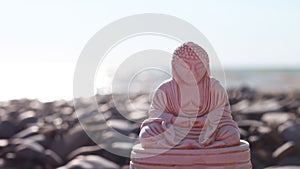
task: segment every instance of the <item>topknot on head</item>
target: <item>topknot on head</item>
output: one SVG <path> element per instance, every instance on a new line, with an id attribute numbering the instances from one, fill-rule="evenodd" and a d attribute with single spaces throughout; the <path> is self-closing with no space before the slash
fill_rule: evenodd
<path id="1" fill-rule="evenodd" d="M 185 43 L 179 47 L 174 51 L 173 57 L 178 57 L 182 59 L 190 59 L 194 60 L 195 59 L 199 59 L 203 60 L 203 59 L 208 62 L 208 57 L 207 53 L 203 48 L 196 44 L 192 42 L 188 42 L 186 43 Z"/>

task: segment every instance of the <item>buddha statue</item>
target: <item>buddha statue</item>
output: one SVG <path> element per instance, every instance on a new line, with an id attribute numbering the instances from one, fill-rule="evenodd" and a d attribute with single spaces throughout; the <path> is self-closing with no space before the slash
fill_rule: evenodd
<path id="1" fill-rule="evenodd" d="M 237 125 L 232 119 L 230 107 L 226 91 L 216 79 L 210 77 L 209 59 L 206 51 L 198 45 L 192 42 L 188 42 L 177 48 L 173 54 L 172 63 L 172 78 L 163 82 L 156 90 L 149 111 L 149 118 L 142 123 L 139 137 L 142 148 L 151 148 L 166 149 L 168 148 L 179 149 L 220 148 L 225 147 L 235 146 L 240 144 L 240 136 Z"/>

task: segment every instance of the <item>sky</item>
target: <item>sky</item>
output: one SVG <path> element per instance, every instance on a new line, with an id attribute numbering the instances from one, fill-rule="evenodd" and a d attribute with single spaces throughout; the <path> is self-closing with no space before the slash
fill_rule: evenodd
<path id="1" fill-rule="evenodd" d="M 9 1 L 0 1 L 0 72 L 1 82 L 0 86 L 1 100 L 26 97 L 47 100 L 72 97 L 72 81 L 77 60 L 86 43 L 95 33 L 108 24 L 126 16 L 143 13 L 159 13 L 171 15 L 182 19 L 197 27 L 207 38 L 214 48 L 224 69 L 267 68 L 300 68 L 300 21 L 300 0 L 289 0 L 285 1 L 279 0 L 205 0 L 186 0 L 166 0 L 162 1 L 156 0 L 148 1 L 134 0 L 120 1 L 112 0 L 106 1 L 92 0 L 88 1 L 68 0 L 39 1 L 35 0 L 11 0 Z"/>

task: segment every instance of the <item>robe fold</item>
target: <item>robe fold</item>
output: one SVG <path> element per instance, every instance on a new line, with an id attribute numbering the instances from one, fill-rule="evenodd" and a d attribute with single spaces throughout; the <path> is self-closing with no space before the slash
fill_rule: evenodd
<path id="1" fill-rule="evenodd" d="M 198 90 L 200 99 L 199 107 L 197 111 L 192 113 L 188 113 L 181 110 L 181 95 L 179 86 L 174 79 L 170 79 L 161 84 L 155 92 L 149 112 L 149 118 L 144 121 L 141 126 L 141 132 L 146 132 L 142 128 L 152 123 L 158 123 L 164 130 L 164 132 L 152 137 L 148 137 L 146 138 L 140 137 L 140 141 L 143 147 L 160 148 L 183 147 L 187 147 L 182 144 L 194 144 L 190 147 L 203 147 L 202 142 L 212 137 L 215 132 L 226 126 L 230 126 L 236 129 L 238 129 L 237 125 L 232 118 L 227 95 L 225 90 L 217 80 L 213 78 L 208 77 L 203 80 L 203 86 Z M 223 138 L 216 138 L 217 141 Z"/>

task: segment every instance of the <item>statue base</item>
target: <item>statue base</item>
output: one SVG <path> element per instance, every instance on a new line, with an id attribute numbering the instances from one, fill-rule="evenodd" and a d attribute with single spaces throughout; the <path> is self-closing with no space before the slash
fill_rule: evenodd
<path id="1" fill-rule="evenodd" d="M 233 169 L 237 168 L 244 169 L 251 169 L 252 167 L 250 160 L 250 154 L 249 143 L 243 140 L 242 139 L 240 145 L 236 146 L 221 148 L 197 149 L 146 149 L 142 148 L 140 144 L 135 145 L 131 153 L 130 169 L 167 169 L 171 168 L 182 169 L 206 169 L 210 168 L 219 169 Z"/>

